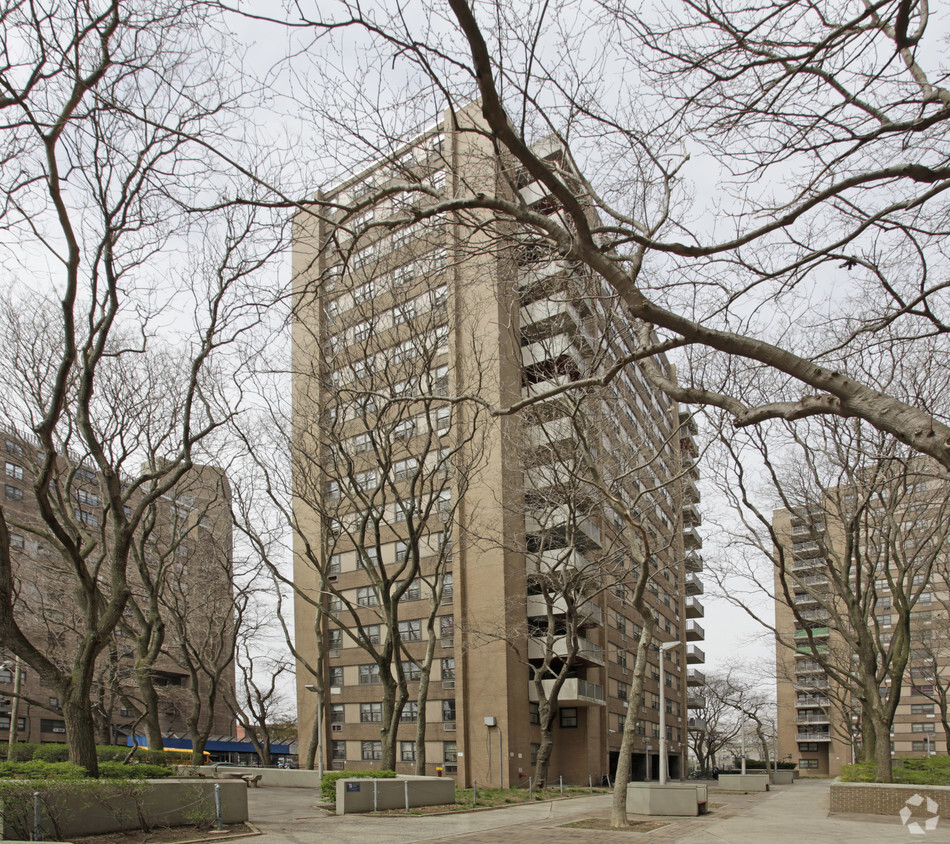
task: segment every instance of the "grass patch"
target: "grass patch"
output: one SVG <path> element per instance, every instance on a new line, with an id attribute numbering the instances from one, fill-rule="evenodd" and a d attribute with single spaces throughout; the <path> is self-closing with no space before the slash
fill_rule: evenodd
<path id="1" fill-rule="evenodd" d="M 669 825 L 668 822 L 644 821 L 630 823 L 628 828 L 617 829 L 611 826 L 609 818 L 589 818 L 563 825 L 559 828 L 577 829 L 604 830 L 614 832 L 641 833 L 647 833 Z"/>
<path id="2" fill-rule="evenodd" d="M 933 756 L 918 758 L 907 758 L 894 761 L 893 770 L 893 783 L 919 785 L 950 785 L 950 756 Z M 840 778 L 842 782 L 867 783 L 877 782 L 875 775 L 876 767 L 872 760 L 842 766 Z"/>

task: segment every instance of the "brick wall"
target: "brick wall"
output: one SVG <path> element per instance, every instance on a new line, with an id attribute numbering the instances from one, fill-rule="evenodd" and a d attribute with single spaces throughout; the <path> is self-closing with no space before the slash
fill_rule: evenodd
<path id="1" fill-rule="evenodd" d="M 909 798 L 919 794 L 936 802 L 939 815 L 943 818 L 950 818 L 950 787 L 893 784 L 853 783 L 836 783 L 831 784 L 830 809 L 831 813 L 853 813 L 897 816 Z M 925 803 L 920 806 L 909 806 L 914 818 L 924 819 L 930 816 Z"/>

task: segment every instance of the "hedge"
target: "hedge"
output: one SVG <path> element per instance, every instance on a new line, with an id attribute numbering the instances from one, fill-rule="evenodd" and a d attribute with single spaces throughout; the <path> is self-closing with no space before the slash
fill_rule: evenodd
<path id="1" fill-rule="evenodd" d="M 900 784 L 925 785 L 950 785 L 950 757 L 941 754 L 941 756 L 895 759 L 892 771 L 893 782 Z M 840 777 L 842 782 L 876 782 L 876 764 L 872 761 L 864 761 L 842 766 Z"/>
<path id="2" fill-rule="evenodd" d="M 64 781 L 72 781 L 88 778 L 85 769 L 67 762 L 47 762 L 38 759 L 26 762 L 0 762 L 0 779 L 36 779 Z M 99 764 L 99 774 L 101 779 L 151 779 L 171 776 L 171 771 L 167 767 L 145 764 L 124 764 L 120 762 L 106 761 Z"/>
<path id="3" fill-rule="evenodd" d="M 360 778 L 396 778 L 396 771 L 388 770 L 381 770 L 379 771 L 336 771 L 324 773 L 321 783 L 321 790 L 323 798 L 328 802 L 335 802 L 336 794 L 336 782 L 341 779 Z"/>

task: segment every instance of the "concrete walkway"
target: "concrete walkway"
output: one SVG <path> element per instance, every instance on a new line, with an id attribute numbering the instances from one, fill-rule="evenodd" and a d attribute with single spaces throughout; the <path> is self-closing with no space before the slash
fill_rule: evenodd
<path id="1" fill-rule="evenodd" d="M 891 844 L 908 841 L 950 844 L 950 819 L 942 819 L 936 831 L 912 836 L 896 818 L 828 816 L 829 780 L 807 780 L 766 793 L 747 795 L 710 791 L 711 815 L 695 818 L 629 818 L 663 822 L 667 825 L 645 834 L 563 828 L 565 824 L 588 818 L 608 818 L 610 801 L 609 795 L 533 804 L 465 814 L 436 816 L 374 817 L 363 815 L 336 817 L 318 807 L 318 795 L 303 789 L 263 788 L 248 790 L 251 822 L 263 835 L 245 840 L 262 844 L 408 844 L 412 842 L 467 844 L 542 844 L 569 842 L 638 841 L 653 844 L 672 842 L 728 842 L 732 844 L 773 844 L 786 841 L 813 844 Z"/>

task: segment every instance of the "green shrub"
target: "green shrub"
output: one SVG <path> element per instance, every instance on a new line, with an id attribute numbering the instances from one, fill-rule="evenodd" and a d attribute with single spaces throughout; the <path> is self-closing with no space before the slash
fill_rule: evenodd
<path id="1" fill-rule="evenodd" d="M 0 754 L 8 761 L 13 761 L 18 762 L 31 760 L 38 745 L 31 743 L 14 743 L 11 750 L 7 744 L 0 744 Z"/>
<path id="2" fill-rule="evenodd" d="M 25 762 L 8 762 L 0 763 L 0 778 L 9 779 L 52 779 L 63 781 L 80 780 L 86 778 L 86 769 L 68 762 L 48 762 L 40 760 L 33 760 Z"/>
<path id="3" fill-rule="evenodd" d="M 69 753 L 67 745 L 55 743 L 38 745 L 33 753 L 33 759 L 52 763 L 59 762 L 64 762 L 68 760 Z"/>
<path id="4" fill-rule="evenodd" d="M 321 790 L 323 798 L 329 802 L 335 802 L 336 790 L 336 783 L 339 779 L 362 778 L 395 778 L 396 772 L 389 770 L 383 770 L 381 771 L 336 771 L 324 773 L 321 784 Z"/>
<path id="5" fill-rule="evenodd" d="M 99 764 L 99 772 L 100 778 L 115 779 L 153 779 L 171 776 L 171 770 L 164 766 L 149 764 L 126 764 L 114 761 L 104 761 Z"/>
<path id="6" fill-rule="evenodd" d="M 101 762 L 123 762 L 130 752 L 131 748 L 119 745 L 97 745 L 96 748 L 97 759 Z"/>
<path id="7" fill-rule="evenodd" d="M 908 758 L 896 761 L 893 768 L 893 782 L 901 784 L 924 785 L 950 785 L 950 756 L 934 756 L 927 758 Z M 876 764 L 872 761 L 863 761 L 855 764 L 842 766 L 841 777 L 842 782 L 876 782 Z"/>

